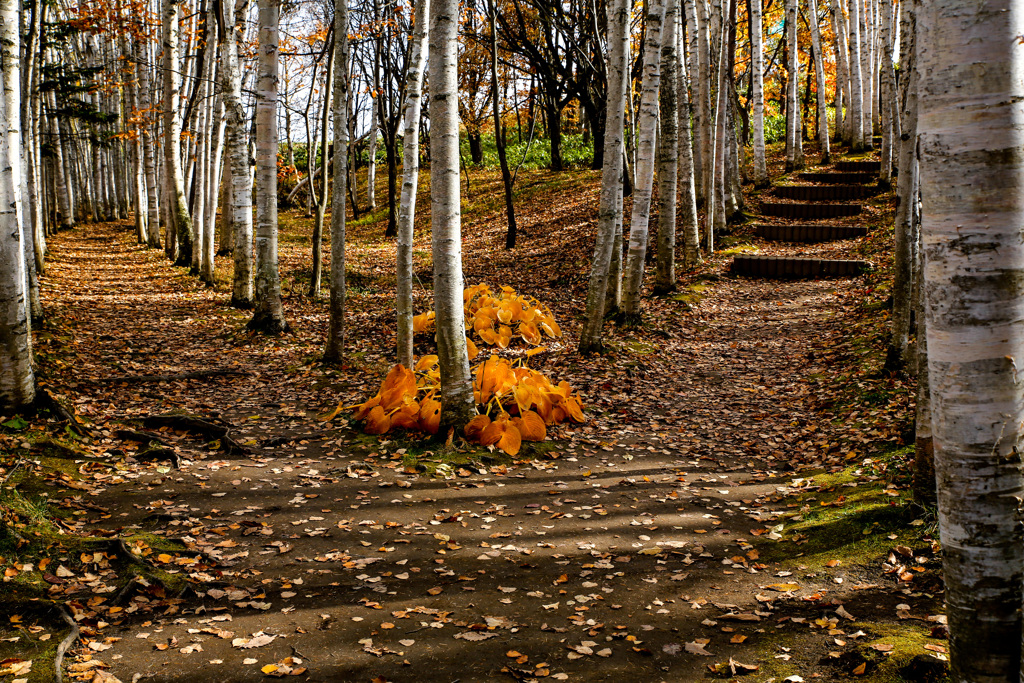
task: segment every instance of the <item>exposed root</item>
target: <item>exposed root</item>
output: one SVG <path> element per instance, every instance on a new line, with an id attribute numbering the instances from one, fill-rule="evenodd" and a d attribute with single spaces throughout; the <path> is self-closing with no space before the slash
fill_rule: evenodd
<path id="1" fill-rule="evenodd" d="M 54 665 L 54 674 L 56 683 L 63 683 L 64 679 L 62 670 L 63 660 L 67 651 L 71 646 L 80 636 L 80 630 L 77 623 L 66 606 L 62 605 L 60 608 L 60 613 L 63 619 L 69 626 L 71 631 L 57 647 Z"/>

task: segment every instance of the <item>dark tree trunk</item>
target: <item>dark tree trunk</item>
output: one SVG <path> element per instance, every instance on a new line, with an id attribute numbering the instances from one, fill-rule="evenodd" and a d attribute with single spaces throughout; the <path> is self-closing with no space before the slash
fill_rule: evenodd
<path id="1" fill-rule="evenodd" d="M 385 234 L 386 237 L 397 237 L 398 188 L 397 153 L 397 135 L 391 131 L 386 131 L 387 133 L 384 137 L 384 143 L 388 173 L 388 222 Z"/>
<path id="2" fill-rule="evenodd" d="M 483 163 L 483 155 L 481 134 L 478 130 L 477 132 L 469 132 L 467 135 L 468 138 L 471 163 L 478 166 Z"/>
<path id="3" fill-rule="evenodd" d="M 561 111 L 555 98 L 547 95 L 544 95 L 545 116 L 550 144 L 551 155 L 550 170 L 555 171 L 560 171 L 564 170 L 561 148 Z"/>

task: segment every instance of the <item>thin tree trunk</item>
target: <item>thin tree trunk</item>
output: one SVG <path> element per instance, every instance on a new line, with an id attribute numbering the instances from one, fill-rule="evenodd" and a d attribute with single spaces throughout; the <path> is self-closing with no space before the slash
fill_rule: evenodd
<path id="1" fill-rule="evenodd" d="M 860 26 L 860 20 L 859 16 L 862 0 L 849 0 L 849 17 L 847 22 L 847 33 L 848 41 L 851 84 L 851 150 L 856 153 L 865 150 L 865 140 L 864 101 L 865 92 L 863 87 L 865 80 L 862 73 Z"/>
<path id="2" fill-rule="evenodd" d="M 700 262 L 699 239 L 699 228 L 696 204 L 696 192 L 695 187 L 697 175 L 695 167 L 691 134 L 691 102 L 686 81 L 689 73 L 686 57 L 684 29 L 686 19 L 680 15 L 678 55 L 680 63 L 679 72 L 679 120 L 678 127 L 679 139 L 678 143 L 679 155 L 679 183 L 681 187 L 680 206 L 682 218 L 683 266 L 687 269 L 692 269 Z"/>
<path id="3" fill-rule="evenodd" d="M 245 20 L 245 4 L 240 4 L 236 11 L 231 1 L 224 1 L 221 5 L 225 37 L 221 47 L 221 71 L 226 123 L 226 149 L 227 201 L 223 209 L 228 219 L 228 228 L 233 236 L 233 269 L 231 306 L 243 309 L 252 308 L 254 295 L 253 266 L 252 181 L 246 126 L 247 122 L 241 98 L 242 81 L 238 52 L 238 43 Z"/>
<path id="4" fill-rule="evenodd" d="M 785 25 L 788 55 L 787 68 L 787 107 L 786 130 L 786 159 L 785 168 L 788 173 L 803 168 L 803 161 L 800 154 L 800 143 L 802 134 L 799 95 L 799 65 L 797 0 L 786 0 L 785 7 L 786 18 Z"/>
<path id="5" fill-rule="evenodd" d="M 879 180 L 881 187 L 887 189 L 891 186 L 893 153 L 893 113 L 895 105 L 894 78 L 892 55 L 893 50 L 892 39 L 892 0 L 882 0 L 880 4 L 880 39 L 881 45 L 879 65 L 880 71 L 879 87 L 882 143 L 881 148 L 881 164 Z"/>
<path id="6" fill-rule="evenodd" d="M 897 187 L 898 202 L 894 228 L 894 269 L 892 326 L 885 365 L 887 371 L 896 372 L 906 367 L 913 301 L 913 247 L 918 227 L 914 223 L 913 205 L 916 200 L 919 172 L 917 159 L 918 103 L 917 93 L 919 76 L 916 66 L 916 0 L 903 0 L 901 8 L 901 62 L 904 78 L 902 104 L 902 129 L 904 133 L 900 148 Z"/>
<path id="7" fill-rule="evenodd" d="M 413 366 L 413 303 L 412 298 L 413 268 L 412 255 L 419 168 L 419 122 L 421 113 L 423 75 L 427 58 L 427 33 L 430 11 L 430 0 L 418 0 L 416 4 L 409 66 L 407 74 L 407 92 L 403 115 L 403 182 L 397 234 L 397 286 L 396 299 L 397 321 L 397 361 L 408 368 Z"/>
<path id="8" fill-rule="evenodd" d="M 332 91 L 335 52 L 332 48 L 329 54 L 326 69 L 325 92 L 321 110 L 320 143 L 324 171 L 322 175 L 322 182 L 316 198 L 315 219 L 312 241 L 312 264 L 311 281 L 309 293 L 311 298 L 315 299 L 319 298 L 320 294 L 322 275 L 322 251 L 323 229 L 328 201 L 328 162 L 327 158 L 328 140 L 327 130 L 330 119 L 330 107 Z M 310 186 L 310 193 L 314 191 L 316 185 L 311 177 Z"/>
<path id="9" fill-rule="evenodd" d="M 278 261 L 277 170 L 278 136 L 277 131 L 278 71 L 280 0 L 259 0 L 258 81 L 256 96 L 256 142 L 257 146 L 256 189 L 255 247 L 256 265 L 254 314 L 248 325 L 250 329 L 273 334 L 289 331 L 289 325 L 284 319 Z"/>
<path id="10" fill-rule="evenodd" d="M 665 8 L 663 0 L 647 0 L 647 8 L 642 89 L 638 120 L 639 134 L 636 176 L 636 184 L 634 188 L 628 252 L 624 270 L 623 311 L 627 321 L 635 322 L 639 319 L 641 293 L 649 232 L 649 222 L 655 165 L 659 96 L 661 80 L 662 42 Z"/>
<path id="11" fill-rule="evenodd" d="M 345 341 L 346 265 L 346 197 L 348 181 L 349 132 L 348 125 L 349 89 L 350 77 L 348 10 L 347 0 L 334 0 L 334 19 L 335 49 L 333 87 L 333 127 L 334 139 L 331 220 L 331 254 L 329 323 L 324 355 L 326 361 L 340 363 L 344 357 Z"/>
<path id="12" fill-rule="evenodd" d="M 658 223 L 657 260 L 654 293 L 663 294 L 675 289 L 675 235 L 677 216 L 678 160 L 679 153 L 678 138 L 678 127 L 679 115 L 678 106 L 679 72 L 678 48 L 679 38 L 679 0 L 667 0 L 661 52 L 663 76 L 660 92 L 661 127 L 659 136 L 658 163 L 659 214 Z"/>
<path id="13" fill-rule="evenodd" d="M 753 112 L 753 180 L 756 188 L 767 188 L 770 184 L 767 169 L 764 130 L 764 104 L 762 26 L 762 0 L 748 0 L 750 15 L 751 49 L 752 59 L 752 83 L 751 104 Z"/>
<path id="14" fill-rule="evenodd" d="M 811 34 L 816 80 L 817 98 L 817 132 L 821 156 L 820 163 L 827 164 L 831 161 L 830 139 L 829 135 L 826 92 L 826 84 L 821 36 L 818 20 L 817 0 L 808 0 L 808 18 L 811 25 Z"/>
<path id="15" fill-rule="evenodd" d="M 170 210 L 176 232 L 173 258 L 175 265 L 187 267 L 191 265 L 193 227 L 186 200 L 181 166 L 180 141 L 181 128 L 179 54 L 179 25 L 178 0 L 165 0 L 163 9 L 164 133 L 164 160 L 168 182 Z"/>
<path id="16" fill-rule="evenodd" d="M 440 0 L 432 6 L 429 50 L 431 145 L 431 215 L 436 337 L 440 372 L 441 427 L 439 434 L 444 435 L 453 429 L 460 431 L 476 413 L 467 349 L 463 305 L 463 282 L 461 248 L 457 41 L 459 22 L 459 8 L 457 0 Z"/>
<path id="17" fill-rule="evenodd" d="M 492 107 L 493 116 L 495 141 L 503 182 L 507 219 L 506 248 L 511 249 L 516 246 L 517 228 L 513 199 L 513 182 L 506 155 L 506 143 L 501 120 L 498 84 L 497 57 L 498 46 L 496 28 L 496 13 L 495 0 L 491 0 L 489 12 L 491 46 L 490 63 Z"/>
<path id="18" fill-rule="evenodd" d="M 628 54 L 629 0 L 612 0 L 607 15 L 608 59 L 606 63 L 608 83 L 607 93 L 604 159 L 596 241 L 586 304 L 586 318 L 579 342 L 579 351 L 584 355 L 602 350 L 602 336 L 609 267 L 614 246 L 615 222 L 621 220 L 622 208 L 617 196 L 622 186 L 622 158 Z"/>
<path id="19" fill-rule="evenodd" d="M 1001 0 L 968 6 L 957 0 L 929 0 L 920 4 L 918 19 L 919 120 L 925 301 L 932 419 L 950 656 L 950 681 L 978 683 L 1017 681 L 1021 671 L 1021 618 L 1024 535 L 1020 508 L 1024 490 L 1020 457 L 1024 419 L 1024 299 L 1019 288 L 1024 276 L 1021 228 L 1024 223 L 1024 172 L 1021 168 L 1024 85 L 1020 77 L 1024 16 L 1015 0 Z"/>

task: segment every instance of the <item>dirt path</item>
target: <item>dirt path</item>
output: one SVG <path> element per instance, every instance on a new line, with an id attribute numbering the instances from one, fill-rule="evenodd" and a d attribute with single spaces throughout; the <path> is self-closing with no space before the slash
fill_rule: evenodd
<path id="1" fill-rule="evenodd" d="M 448 479 L 405 472 L 398 441 L 372 445 L 355 432 L 314 419 L 344 390 L 365 391 L 366 376 L 318 369 L 310 360 L 324 321 L 303 320 L 291 301 L 290 314 L 308 335 L 277 341 L 240 335 L 245 316 L 226 307 L 226 298 L 168 266 L 161 254 L 139 249 L 126 226 L 112 223 L 55 239 L 44 296 L 50 313 L 65 322 L 77 380 L 63 387 L 83 414 L 108 431 L 113 455 L 125 448 L 113 435 L 121 422 L 178 408 L 228 421 L 252 453 L 229 455 L 182 431 L 164 434 L 183 459 L 179 470 L 161 461 L 139 465 L 88 499 L 108 512 L 82 516 L 89 532 L 111 535 L 134 531 L 184 538 L 201 559 L 165 565 L 202 582 L 180 598 L 142 589 L 121 608 L 86 602 L 84 622 L 102 621 L 80 652 L 103 661 L 121 681 L 261 681 L 294 668 L 308 681 L 688 681 L 705 679 L 709 665 L 722 664 L 725 677 L 747 673 L 739 662 L 758 667 L 754 681 L 812 674 L 849 620 L 835 613 L 840 604 L 894 614 L 894 597 L 876 591 L 878 576 L 859 566 L 807 570 L 762 559 L 764 539 L 777 517 L 773 505 L 796 466 L 835 466 L 843 460 L 829 442 L 837 425 L 815 410 L 814 376 L 836 370 L 816 365 L 814 350 L 843 335 L 840 297 L 851 282 L 766 283 L 731 279 L 712 281 L 692 311 L 680 302 L 658 303 L 659 343 L 624 337 L 616 362 L 582 360 L 567 351 L 554 362 L 585 395 L 590 423 L 562 433 L 555 450 L 534 462 L 510 467 L 484 462 L 458 469 Z M 162 383 L 94 383 L 89 380 L 118 375 L 170 374 L 208 368 L 232 368 L 249 374 Z M 841 621 L 816 631 L 795 614 Z"/>

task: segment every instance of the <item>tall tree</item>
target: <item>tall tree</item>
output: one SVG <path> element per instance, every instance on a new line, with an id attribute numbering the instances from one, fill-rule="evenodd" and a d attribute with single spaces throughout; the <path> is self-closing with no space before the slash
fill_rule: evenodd
<path id="1" fill-rule="evenodd" d="M 13 50 L 7 49 L 0 51 L 4 87 L 0 88 L 0 197 L 0 410 L 14 410 L 31 404 L 34 399 L 35 384 L 32 363 L 32 345 L 29 314 L 29 301 L 25 243 L 21 218 L 19 176 L 20 130 L 11 115 L 13 107 L 8 106 L 8 98 L 14 94 L 7 87 L 8 81 L 20 93 L 21 84 L 14 79 L 18 69 L 16 42 Z M 5 0 L 0 5 L 0 19 L 7 29 L 11 23 L 17 28 L 16 12 L 11 12 L 11 0 Z M 12 138 L 17 146 L 11 146 Z"/>
<path id="2" fill-rule="evenodd" d="M 413 362 L 413 312 L 412 293 L 413 273 L 412 254 L 419 169 L 419 126 L 422 103 L 422 84 L 427 55 L 427 38 L 430 10 L 430 0 L 417 0 L 411 42 L 411 54 L 405 108 L 403 115 L 403 178 L 396 251 L 397 267 L 396 307 L 397 313 L 397 354 L 399 362 L 409 368 Z"/>
<path id="3" fill-rule="evenodd" d="M 220 3 L 223 31 L 221 49 L 221 73 L 226 122 L 226 151 L 227 201 L 223 210 L 229 219 L 228 228 L 233 236 L 233 270 L 231 306 L 244 309 L 253 305 L 253 237 L 252 214 L 252 178 L 246 130 L 246 117 L 241 98 L 242 80 L 238 51 L 248 0 L 224 0 Z"/>
<path id="4" fill-rule="evenodd" d="M 256 145 L 257 149 L 256 182 L 255 252 L 256 264 L 254 314 L 248 325 L 250 329 L 273 334 L 288 331 L 288 323 L 284 320 L 278 259 L 277 168 L 278 141 L 277 126 L 280 0 L 259 0 L 258 81 L 256 96 Z"/>
<path id="5" fill-rule="evenodd" d="M 870 125 L 865 119 L 864 99 L 865 95 L 864 85 L 865 81 L 862 71 L 860 27 L 860 16 L 862 0 L 849 0 L 849 20 L 844 22 L 844 26 L 847 30 L 846 37 L 849 50 L 849 57 L 851 88 L 850 118 L 851 134 L 851 151 L 860 152 L 865 149 L 865 135 L 870 136 Z"/>
<path id="6" fill-rule="evenodd" d="M 169 216 L 173 222 L 167 229 L 175 231 L 174 240 L 174 265 L 190 267 L 192 262 L 193 228 L 185 195 L 185 186 L 181 164 L 181 84 L 179 47 L 180 33 L 179 0 L 164 0 L 163 13 L 163 76 L 164 116 L 164 160 L 168 194 L 165 198 Z"/>
<path id="7" fill-rule="evenodd" d="M 441 435 L 452 429 L 461 430 L 476 413 L 466 340 L 463 304 L 463 283 L 461 241 L 457 48 L 459 17 L 459 0 L 439 0 L 431 6 L 429 49 L 431 144 L 431 222 L 436 336 L 440 371 Z"/>
<path id="8" fill-rule="evenodd" d="M 641 290 L 645 266 L 656 152 L 655 147 L 659 113 L 659 93 L 661 82 L 661 53 L 665 6 L 663 0 L 648 0 L 646 12 L 643 76 L 640 109 L 638 120 L 639 136 L 636 177 L 636 184 L 634 188 L 628 253 L 624 271 L 623 312 L 626 318 L 635 322 L 639 315 Z"/>
<path id="9" fill-rule="evenodd" d="M 762 29 L 762 0 L 748 0 L 749 15 L 750 19 L 749 26 L 751 45 L 751 97 L 753 137 L 753 180 L 756 188 L 766 188 L 770 183 L 767 170 L 764 125 L 764 101 Z"/>
<path id="10" fill-rule="evenodd" d="M 695 168 L 691 130 L 691 119 L 692 101 L 689 96 L 688 79 L 689 72 L 686 54 L 686 42 L 683 30 L 687 23 L 681 11 L 679 18 L 677 55 L 679 59 L 678 80 L 679 106 L 677 131 L 678 135 L 679 164 L 678 171 L 679 185 L 681 189 L 679 204 L 682 217 L 683 266 L 688 269 L 692 268 L 700 262 L 699 241 L 699 228 L 696 201 L 696 180 L 699 176 Z"/>
<path id="11" fill-rule="evenodd" d="M 323 261 L 322 253 L 323 231 L 329 197 L 328 170 L 328 133 L 331 110 L 330 104 L 333 85 L 333 71 L 335 67 L 335 50 L 330 49 L 326 68 L 324 94 L 321 110 L 320 135 L 320 146 L 323 163 L 323 169 L 319 186 L 311 176 L 310 181 L 310 193 L 315 195 L 315 209 L 314 228 L 312 238 L 312 268 L 309 294 L 312 299 L 320 298 Z M 374 129 L 372 135 L 377 135 Z"/>
<path id="12" fill-rule="evenodd" d="M 789 172 L 803 168 L 801 111 L 799 97 L 799 61 L 798 38 L 798 0 L 785 0 L 785 19 L 786 42 L 788 53 L 787 67 L 786 124 L 786 155 L 785 170 Z"/>
<path id="13" fill-rule="evenodd" d="M 883 188 L 891 187 L 893 155 L 894 112 L 896 105 L 893 62 L 892 58 L 893 48 L 892 36 L 893 8 L 893 0 L 880 0 L 879 14 L 880 22 L 880 40 L 881 46 L 879 63 L 880 75 L 879 79 L 881 128 L 882 138 L 879 182 Z"/>
<path id="14" fill-rule="evenodd" d="M 348 173 L 349 136 L 348 129 L 348 112 L 350 92 L 349 67 L 349 20 L 347 0 L 334 0 L 335 63 L 333 81 L 333 127 L 334 135 L 331 228 L 331 256 L 329 322 L 324 358 L 328 361 L 339 362 L 343 359 L 345 346 L 346 266 L 346 200 Z"/>
<path id="15" fill-rule="evenodd" d="M 678 37 L 680 5 L 679 0 L 667 0 L 664 21 L 661 55 L 663 76 L 660 91 L 661 133 L 658 137 L 658 199 L 659 203 L 655 292 L 663 294 L 675 288 L 675 236 L 677 217 L 678 172 L 679 168 L 678 124 L 679 120 L 678 102 L 679 82 Z"/>
<path id="16" fill-rule="evenodd" d="M 585 354 L 599 352 L 602 348 L 602 335 L 609 270 L 613 248 L 617 248 L 614 238 L 616 221 L 621 221 L 622 205 L 618 199 L 620 195 L 623 169 L 623 131 L 624 127 L 628 56 L 629 0 L 612 0 L 608 7 L 607 25 L 608 55 L 607 63 L 608 77 L 604 146 L 604 158 L 596 240 L 586 302 L 586 318 L 579 342 L 579 352 Z"/>
<path id="17" fill-rule="evenodd" d="M 1024 340 L 1024 253 L 1021 246 L 1021 227 L 1024 223 L 1024 143 L 1019 132 L 1024 124 L 1024 85 L 1019 72 L 1024 57 L 1024 12 L 1020 0 L 995 0 L 967 5 L 956 0 L 929 0 L 920 4 L 918 19 L 921 196 L 928 355 L 939 517 L 950 641 L 950 680 L 971 683 L 1017 681 L 1021 671 L 1021 611 L 1024 564 L 1024 527 L 1021 523 L 1020 502 L 1024 497 L 1021 457 L 1024 425 L 1024 374 L 1021 369 Z"/>
<path id="18" fill-rule="evenodd" d="M 824 69 L 824 60 L 816 0 L 808 0 L 808 20 L 810 24 L 812 40 L 812 47 L 816 79 L 817 129 L 822 164 L 829 164 L 831 156 L 826 94 L 826 79 Z"/>

